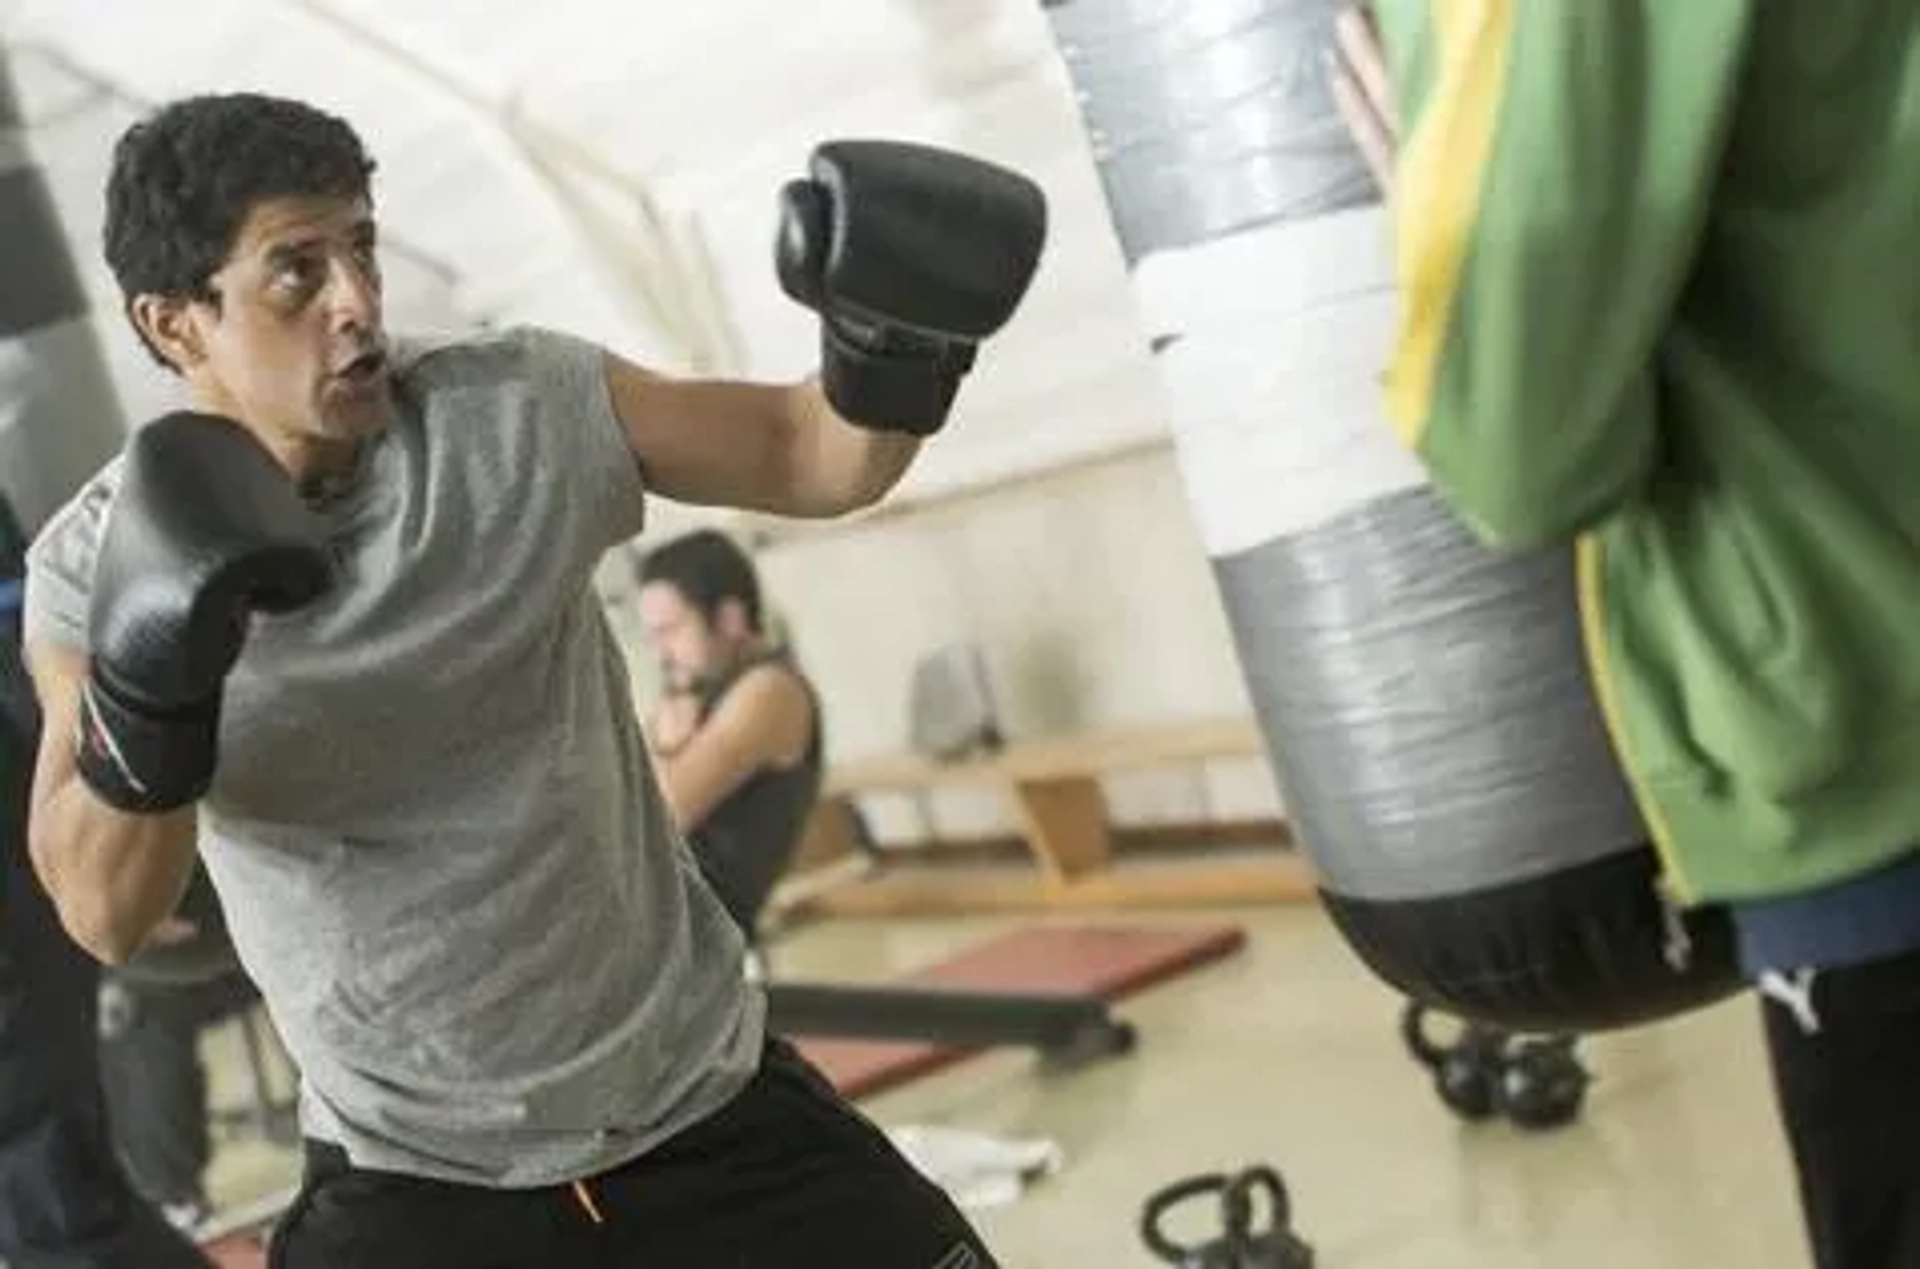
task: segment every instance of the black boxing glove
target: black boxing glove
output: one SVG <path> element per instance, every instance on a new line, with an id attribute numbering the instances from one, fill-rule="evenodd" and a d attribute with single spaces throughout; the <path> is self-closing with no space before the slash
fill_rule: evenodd
<path id="1" fill-rule="evenodd" d="M 973 366 L 978 344 L 1006 324 L 1029 288 L 1047 235 L 1047 203 L 1040 187 L 1023 175 L 978 159 L 928 146 L 889 141 L 845 140 L 822 144 L 812 154 L 808 179 L 791 181 L 781 191 L 775 266 L 784 292 L 822 318 L 822 384 L 828 400 L 842 417 L 864 426 L 928 436 L 944 424 L 961 381 Z"/>
<path id="2" fill-rule="evenodd" d="M 91 669 L 84 688 L 76 746 L 79 774 L 106 803 L 126 811 L 154 814 L 191 803 L 207 792 L 216 766 L 218 725 L 225 679 L 243 648 L 251 612 L 292 612 L 330 589 L 333 574 L 322 521 L 304 505 L 291 478 L 242 426 L 225 418 L 180 411 L 139 428 L 128 447 L 118 490 L 95 564 L 89 615 Z"/>

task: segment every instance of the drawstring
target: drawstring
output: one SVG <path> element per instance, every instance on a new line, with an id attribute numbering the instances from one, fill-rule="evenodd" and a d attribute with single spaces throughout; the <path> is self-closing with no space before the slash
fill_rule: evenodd
<path id="1" fill-rule="evenodd" d="M 577 1200 L 594 1225 L 606 1225 L 606 1220 L 597 1203 L 584 1181 L 574 1180 L 571 1187 Z"/>

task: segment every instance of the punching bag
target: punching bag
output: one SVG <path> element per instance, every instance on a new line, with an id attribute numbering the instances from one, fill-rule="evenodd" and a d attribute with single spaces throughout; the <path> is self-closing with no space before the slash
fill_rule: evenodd
<path id="1" fill-rule="evenodd" d="M 1374 182 L 1334 106 L 1326 60 L 1338 5 L 1331 0 L 1064 0 L 1045 6 L 1077 96 L 1166 396 L 1179 464 L 1294 833 L 1318 872 L 1323 903 L 1347 941 L 1379 977 L 1415 1000 L 1486 1025 L 1516 1031 L 1594 1031 L 1651 1021 L 1712 1003 L 1742 987 L 1725 914 L 1683 910 L 1663 897 L 1660 865 L 1613 752 L 1587 674 L 1570 549 L 1515 553 L 1484 549 L 1442 502 L 1385 418 L 1382 385 L 1396 312 L 1389 225 Z"/>
<path id="2" fill-rule="evenodd" d="M 29 535 L 119 448 L 125 432 L 122 409 L 90 316 L 88 299 L 43 173 L 33 159 L 5 50 L 0 48 L 0 397 L 0 487 Z"/>

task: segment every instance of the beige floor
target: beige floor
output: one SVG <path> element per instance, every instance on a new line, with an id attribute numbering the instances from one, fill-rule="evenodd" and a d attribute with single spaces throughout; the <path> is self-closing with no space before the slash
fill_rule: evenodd
<path id="1" fill-rule="evenodd" d="M 1769 1107 L 1753 1008 L 1746 999 L 1675 1024 L 1588 1042 L 1586 1051 L 1599 1076 L 1583 1123 L 1549 1136 L 1524 1136 L 1502 1126 L 1464 1127 L 1441 1108 L 1395 1036 L 1398 1000 L 1372 982 L 1311 909 L 1235 913 L 1252 937 L 1241 956 L 1129 1002 L 1122 1010 L 1142 1031 L 1138 1053 L 1096 1069 L 1047 1079 L 1021 1054 L 995 1055 L 867 1103 L 883 1125 L 944 1124 L 1009 1136 L 1053 1138 L 1065 1149 L 1066 1166 L 1013 1206 L 979 1213 L 977 1219 L 1009 1269 L 1152 1266 L 1134 1231 L 1141 1198 L 1176 1175 L 1263 1161 L 1279 1167 L 1293 1192 L 1299 1230 L 1317 1247 L 1321 1269 L 1692 1269 L 1697 1266 L 1785 1269 L 1805 1265 L 1787 1163 Z M 804 929 L 777 947 L 776 971 L 784 976 L 864 978 L 916 965 L 995 930 L 994 922 L 839 923 Z M 289 1160 L 281 1152 L 245 1143 L 223 1149 L 213 1177 L 217 1196 L 231 1203 L 286 1180 Z M 234 1096 L 233 1045 L 215 1036 L 216 1097 Z M 1218 913 L 1076 920 L 1219 920 Z"/>

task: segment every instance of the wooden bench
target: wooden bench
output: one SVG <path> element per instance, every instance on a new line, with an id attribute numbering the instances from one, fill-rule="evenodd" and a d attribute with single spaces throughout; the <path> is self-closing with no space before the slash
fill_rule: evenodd
<path id="1" fill-rule="evenodd" d="M 1264 760 L 1264 740 L 1253 720 L 1237 718 L 1136 726 L 1013 740 L 991 753 L 946 763 L 908 754 L 839 764 L 829 772 L 795 867 L 801 872 L 864 857 L 858 799 L 880 794 L 926 795 L 939 790 L 968 788 L 995 791 L 1006 800 L 1031 861 L 1012 875 L 969 876 L 951 866 L 917 874 L 908 867 L 854 868 L 856 883 L 823 887 L 799 900 L 804 906 L 842 914 L 942 913 L 1063 907 L 1177 906 L 1298 901 L 1313 896 L 1313 879 L 1300 856 L 1287 848 L 1281 824 L 1269 849 L 1241 857 L 1131 863 L 1119 862 L 1103 780 L 1126 773 L 1228 760 Z"/>

